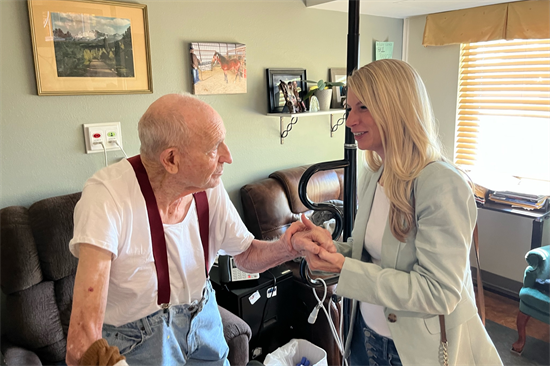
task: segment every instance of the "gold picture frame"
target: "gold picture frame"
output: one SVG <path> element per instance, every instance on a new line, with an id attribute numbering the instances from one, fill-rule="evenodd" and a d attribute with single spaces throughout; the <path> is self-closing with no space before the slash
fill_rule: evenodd
<path id="1" fill-rule="evenodd" d="M 140 94 L 153 92 L 148 25 L 147 6 L 142 4 L 95 0 L 27 0 L 38 95 L 82 95 L 105 94 Z"/>

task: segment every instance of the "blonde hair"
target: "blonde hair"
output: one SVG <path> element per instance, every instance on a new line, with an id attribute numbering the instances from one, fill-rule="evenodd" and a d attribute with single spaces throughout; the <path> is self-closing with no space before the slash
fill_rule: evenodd
<path id="1" fill-rule="evenodd" d="M 385 59 L 370 63 L 357 70 L 349 77 L 348 86 L 358 98 L 369 110 L 379 130 L 384 150 L 384 169 L 382 177 L 385 192 L 390 202 L 390 228 L 394 237 L 403 242 L 415 225 L 415 215 L 414 204 L 411 200 L 411 192 L 414 181 L 425 166 L 431 162 L 441 160 L 449 162 L 443 155 L 435 120 L 426 89 L 419 75 L 408 63 L 399 60 Z M 376 171 L 382 166 L 382 158 L 375 151 L 365 151 L 365 158 L 370 168 Z"/>

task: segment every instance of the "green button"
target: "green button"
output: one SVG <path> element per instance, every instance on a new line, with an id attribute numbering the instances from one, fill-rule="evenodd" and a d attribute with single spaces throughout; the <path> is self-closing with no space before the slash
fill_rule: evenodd
<path id="1" fill-rule="evenodd" d="M 106 135 L 108 135 L 108 137 L 114 137 L 116 135 L 115 132 L 110 132 Z"/>

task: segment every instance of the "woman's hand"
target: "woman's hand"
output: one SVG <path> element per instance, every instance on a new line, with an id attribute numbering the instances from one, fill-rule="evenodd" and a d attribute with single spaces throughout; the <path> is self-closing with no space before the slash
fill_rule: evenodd
<path id="1" fill-rule="evenodd" d="M 323 248 L 319 248 L 319 253 L 315 254 L 307 252 L 305 256 L 307 262 L 310 269 L 314 271 L 322 271 L 334 273 L 340 273 L 344 264 L 345 258 L 342 254 L 334 252 L 329 252 Z"/>

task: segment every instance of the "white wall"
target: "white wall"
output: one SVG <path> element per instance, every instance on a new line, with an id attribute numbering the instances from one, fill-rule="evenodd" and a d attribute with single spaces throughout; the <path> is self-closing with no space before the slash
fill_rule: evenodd
<path id="1" fill-rule="evenodd" d="M 455 45 L 432 47 L 422 47 L 422 40 L 426 16 L 411 17 L 407 22 L 409 35 L 408 52 L 408 62 L 417 69 L 424 81 L 433 104 L 434 112 L 439 124 L 440 135 L 448 157 L 452 159 L 455 143 L 455 130 L 457 110 L 457 100 L 460 45 Z M 528 219 L 501 213 L 484 210 L 478 210 L 478 218 L 480 253 L 481 266 L 483 270 L 521 283 L 526 265 L 524 258 L 526 252 L 530 250 L 532 221 Z M 546 220 L 545 232 L 543 236 L 543 243 L 550 244 L 550 220 Z"/>

